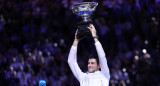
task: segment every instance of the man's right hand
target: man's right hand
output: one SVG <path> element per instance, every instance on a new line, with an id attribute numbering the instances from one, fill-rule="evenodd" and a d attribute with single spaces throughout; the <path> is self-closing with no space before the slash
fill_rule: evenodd
<path id="1" fill-rule="evenodd" d="M 80 39 L 79 40 L 77 36 L 78 32 L 78 30 L 77 28 L 75 35 L 75 40 L 74 38 L 73 46 L 77 46 L 79 41 L 84 38 L 86 37 L 86 36 Z"/>
<path id="2" fill-rule="evenodd" d="M 75 34 L 75 38 L 72 46 L 77 46 L 79 41 L 78 36 L 77 38 L 78 29 L 77 29 Z"/>

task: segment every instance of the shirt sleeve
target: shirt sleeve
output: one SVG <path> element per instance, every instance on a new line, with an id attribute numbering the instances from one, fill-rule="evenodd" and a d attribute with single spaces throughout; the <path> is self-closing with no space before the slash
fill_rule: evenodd
<path id="1" fill-rule="evenodd" d="M 78 67 L 77 58 L 77 46 L 72 46 L 70 50 L 70 52 L 68 58 L 68 63 L 71 70 L 74 75 L 77 79 L 79 82 L 84 74 L 81 70 L 79 66 Z"/>
<path id="2" fill-rule="evenodd" d="M 98 54 L 100 66 L 101 67 L 101 71 L 105 76 L 106 78 L 110 79 L 110 75 L 109 68 L 108 68 L 106 56 L 104 51 L 100 42 L 99 41 L 95 43 L 95 46 Z"/>

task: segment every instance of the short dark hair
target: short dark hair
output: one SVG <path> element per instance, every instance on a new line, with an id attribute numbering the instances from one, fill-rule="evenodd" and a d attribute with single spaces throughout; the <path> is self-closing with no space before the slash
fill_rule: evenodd
<path id="1" fill-rule="evenodd" d="M 99 60 L 98 55 L 94 54 L 92 54 L 90 55 L 88 60 L 91 59 L 96 59 L 97 64 L 99 65 Z"/>

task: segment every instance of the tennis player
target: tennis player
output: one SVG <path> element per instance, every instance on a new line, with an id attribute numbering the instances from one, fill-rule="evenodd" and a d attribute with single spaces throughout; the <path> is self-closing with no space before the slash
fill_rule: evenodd
<path id="1" fill-rule="evenodd" d="M 97 52 L 98 55 L 97 58 L 94 56 L 89 57 L 88 64 L 88 72 L 86 73 L 82 72 L 79 66 L 78 67 L 77 58 L 77 50 L 78 42 L 81 40 L 76 37 L 77 33 L 77 32 L 76 30 L 75 37 L 72 47 L 71 47 L 68 59 L 68 63 L 72 72 L 73 72 L 74 76 L 76 77 L 80 84 L 80 86 L 109 86 L 110 75 L 109 70 L 107 63 L 107 59 L 106 58 L 105 53 L 100 42 L 99 42 L 95 27 L 94 28 L 93 24 L 90 24 L 88 28 L 89 29 L 90 29 L 92 36 L 95 42 L 95 45 Z"/>

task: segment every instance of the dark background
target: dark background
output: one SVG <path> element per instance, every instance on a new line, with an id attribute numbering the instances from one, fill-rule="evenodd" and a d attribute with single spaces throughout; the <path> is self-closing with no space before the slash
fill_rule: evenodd
<path id="1" fill-rule="evenodd" d="M 79 83 L 73 75 L 67 63 L 68 53 L 74 39 L 74 34 L 77 28 L 75 28 L 77 22 L 81 21 L 81 18 L 76 16 L 69 8 L 72 4 L 79 2 L 86 1 L 95 1 L 99 4 L 96 10 L 92 15 L 92 19 L 97 30 L 98 35 L 106 54 L 106 56 L 111 75 L 110 86 L 160 86 L 160 72 L 160 34 L 159 36 L 160 30 L 159 26 L 160 16 L 160 1 L 156 0 L 0 0 L 0 86 L 38 86 L 38 81 L 42 79 L 46 81 L 48 86 L 79 86 Z M 80 41 L 78 49 L 78 61 L 79 65 L 84 72 L 88 71 L 87 70 L 87 64 L 88 56 L 92 53 L 96 53 L 93 39 L 90 37 L 88 37 Z"/>

